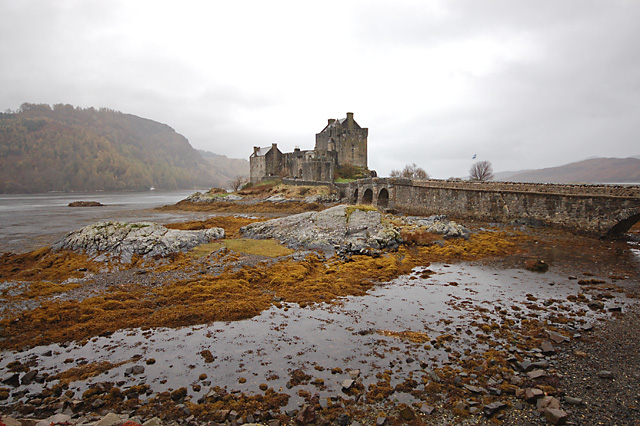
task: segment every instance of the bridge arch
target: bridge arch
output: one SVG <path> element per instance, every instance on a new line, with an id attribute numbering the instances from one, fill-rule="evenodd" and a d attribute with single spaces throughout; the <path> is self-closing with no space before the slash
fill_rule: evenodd
<path id="1" fill-rule="evenodd" d="M 387 208 L 389 204 L 389 192 L 387 188 L 383 188 L 379 191 L 377 199 L 377 207 L 380 208 Z"/>
<path id="2" fill-rule="evenodd" d="M 364 192 L 363 194 L 363 198 L 362 200 L 363 204 L 365 204 L 369 205 L 373 204 L 373 191 L 371 188 L 367 188 Z"/>
<path id="3" fill-rule="evenodd" d="M 356 204 L 358 203 L 358 198 L 359 192 L 357 186 L 354 191 L 352 196 L 351 203 Z"/>
<path id="4" fill-rule="evenodd" d="M 630 228 L 638 222 L 640 222 L 640 209 L 635 209 L 633 210 L 624 212 L 620 215 L 621 219 L 606 233 L 605 237 L 611 238 L 620 236 L 627 232 Z"/>

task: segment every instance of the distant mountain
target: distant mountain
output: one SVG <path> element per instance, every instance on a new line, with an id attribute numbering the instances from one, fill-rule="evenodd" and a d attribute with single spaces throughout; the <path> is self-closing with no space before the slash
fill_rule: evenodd
<path id="1" fill-rule="evenodd" d="M 202 150 L 198 150 L 202 157 L 211 165 L 211 169 L 219 179 L 227 182 L 232 181 L 238 177 L 249 177 L 250 171 L 249 161 L 246 159 L 229 158 L 223 155 L 221 155 Z"/>
<path id="2" fill-rule="evenodd" d="M 624 158 L 590 158 L 585 160 L 556 167 L 533 170 L 495 173 L 495 180 L 518 182 L 551 183 L 640 183 L 640 156 Z"/>
<path id="3" fill-rule="evenodd" d="M 160 189 L 185 189 L 218 186 L 227 186 L 227 165 L 218 170 L 188 143 L 187 139 L 165 124 L 108 109 L 78 108 L 69 105 L 57 104 L 53 106 L 26 103 L 15 113 L 0 113 L 0 193 L 31 193 L 55 191 L 126 190 L 148 190 L 151 186 Z"/>

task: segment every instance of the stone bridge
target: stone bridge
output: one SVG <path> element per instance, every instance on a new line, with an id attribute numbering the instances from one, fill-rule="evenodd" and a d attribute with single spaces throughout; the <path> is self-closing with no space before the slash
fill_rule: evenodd
<path id="1" fill-rule="evenodd" d="M 551 226 L 563 228 L 576 232 L 595 234 L 612 238 L 625 233 L 640 219 L 640 186 L 608 185 L 547 184 L 495 182 L 452 181 L 434 180 L 422 181 L 394 178 L 372 178 L 339 185 L 342 198 L 353 204 L 371 204 L 383 210 L 423 216 L 443 214 L 453 218 L 468 218 L 486 221 L 503 222 L 520 219 L 539 221 Z"/>

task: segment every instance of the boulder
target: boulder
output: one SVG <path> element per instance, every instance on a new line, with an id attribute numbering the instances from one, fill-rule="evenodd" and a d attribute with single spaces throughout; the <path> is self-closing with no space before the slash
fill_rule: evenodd
<path id="1" fill-rule="evenodd" d="M 339 205 L 319 212 L 307 212 L 286 217 L 251 224 L 241 228 L 240 231 L 243 237 L 257 239 L 276 239 L 286 246 L 296 249 L 314 249 L 326 251 L 338 251 L 348 253 L 368 254 L 373 250 L 396 248 L 401 240 L 399 233 L 392 225 L 383 222 L 382 214 L 378 210 L 363 209 L 356 206 Z"/>
<path id="2" fill-rule="evenodd" d="M 70 250 L 96 256 L 96 260 L 105 260 L 116 257 L 125 262 L 129 262 L 134 254 L 146 257 L 165 256 L 171 253 L 189 250 L 200 244 L 224 237 L 224 230 L 220 228 L 213 228 L 193 231 L 173 230 L 157 224 L 148 222 L 129 223 L 117 222 L 100 222 L 72 232 L 52 245 L 53 250 Z"/>

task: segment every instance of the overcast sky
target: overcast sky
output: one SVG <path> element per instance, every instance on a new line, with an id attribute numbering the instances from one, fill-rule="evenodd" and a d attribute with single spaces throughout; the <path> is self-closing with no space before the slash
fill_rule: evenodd
<path id="1" fill-rule="evenodd" d="M 248 158 L 254 146 L 268 146 L 275 141 L 283 151 L 310 149 L 329 118 L 343 118 L 349 110 L 362 127 L 369 127 L 369 166 L 381 175 L 415 162 L 435 178 L 464 177 L 475 160 L 491 160 L 495 171 L 550 167 L 597 156 L 617 157 L 640 156 L 640 0 L 597 0 L 336 1 L 64 0 L 4 0 L 0 2 L 0 110 L 17 110 L 23 102 L 110 108 L 168 124 L 188 139 L 193 147 L 233 157 Z"/>

